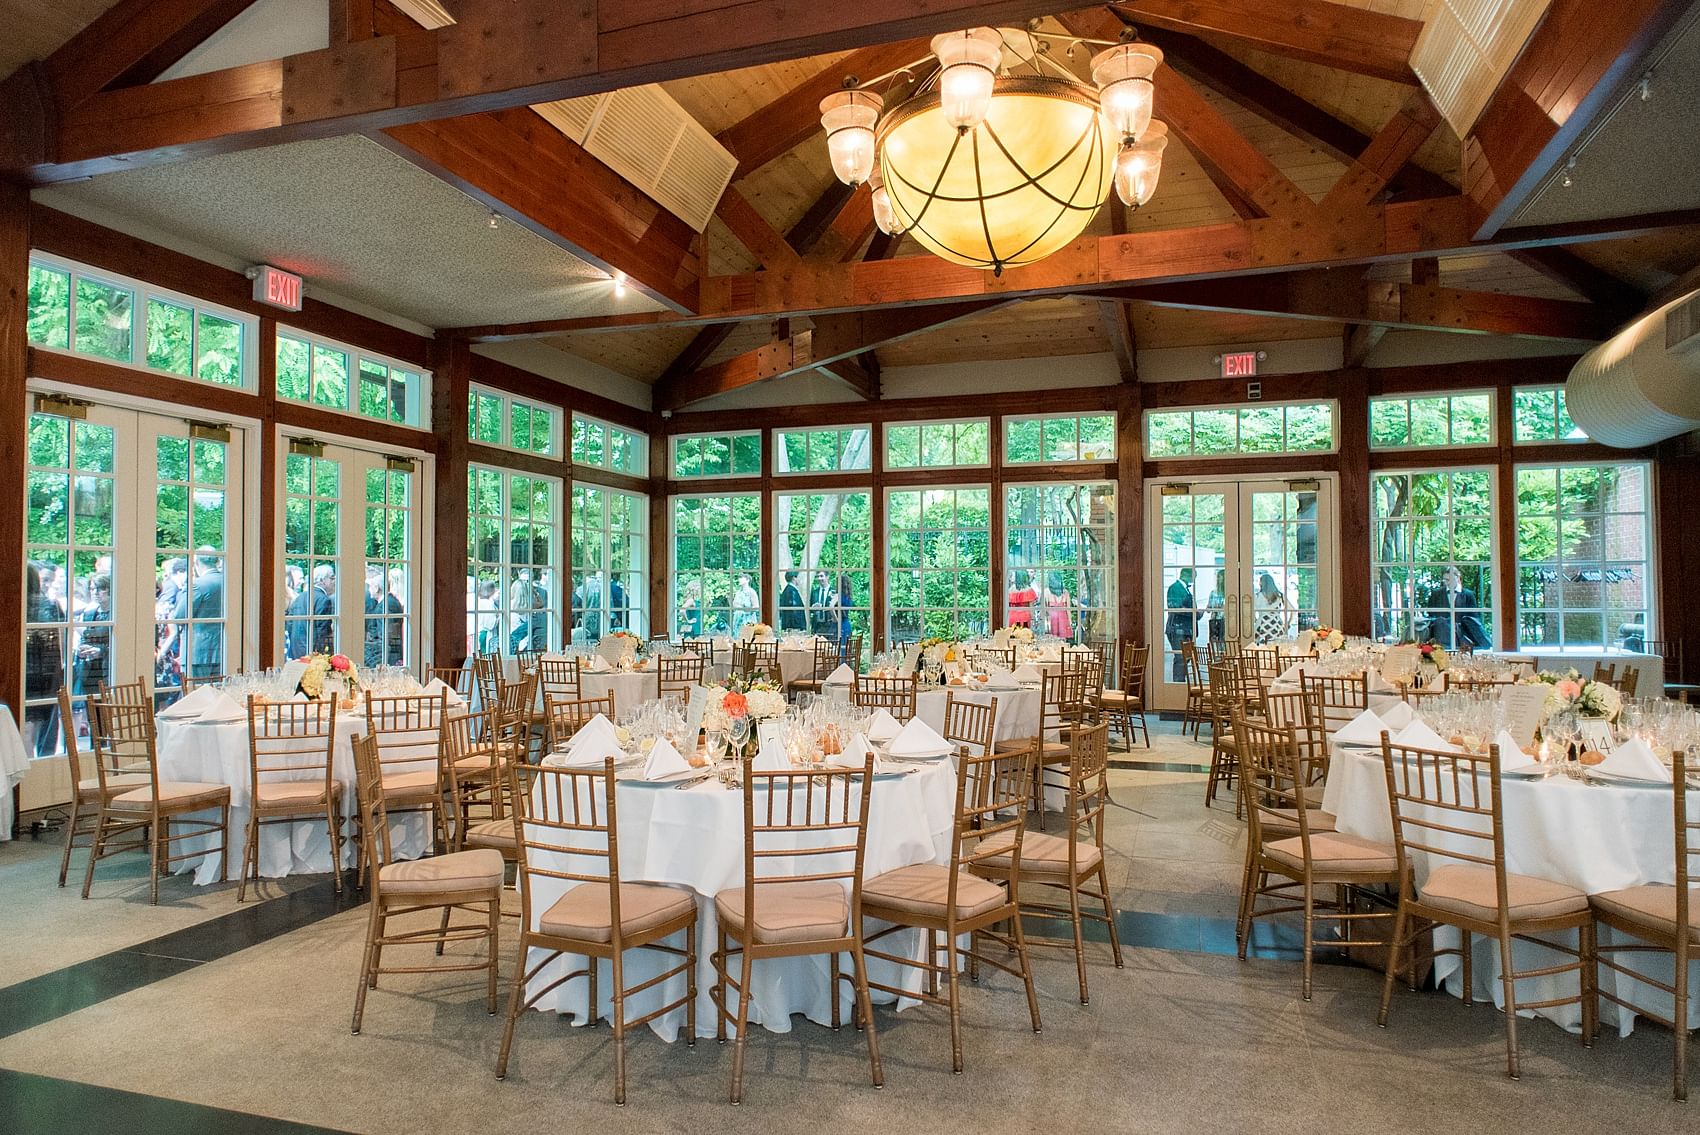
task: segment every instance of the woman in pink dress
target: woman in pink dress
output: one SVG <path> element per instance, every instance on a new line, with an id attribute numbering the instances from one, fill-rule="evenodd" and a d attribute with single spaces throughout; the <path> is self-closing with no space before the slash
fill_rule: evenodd
<path id="1" fill-rule="evenodd" d="M 1049 634 L 1059 638 L 1068 639 L 1072 637 L 1072 627 L 1070 613 L 1072 598 L 1058 573 L 1051 573 L 1048 577 L 1044 598 Z"/>
<path id="2" fill-rule="evenodd" d="M 1033 627 L 1033 608 L 1039 597 L 1037 591 L 1032 587 L 1027 571 L 1018 570 L 1014 573 L 1013 582 L 1008 594 L 1006 626 L 1011 627 Z"/>

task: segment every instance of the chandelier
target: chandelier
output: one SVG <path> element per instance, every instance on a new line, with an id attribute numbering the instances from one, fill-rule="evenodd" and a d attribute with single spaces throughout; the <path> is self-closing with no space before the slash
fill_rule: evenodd
<path id="1" fill-rule="evenodd" d="M 1139 42 L 1107 43 L 1026 30 L 979 27 L 935 36 L 929 44 L 939 70 L 890 110 L 872 86 L 911 73 L 916 63 L 829 95 L 819 104 L 834 174 L 851 187 L 869 183 L 876 225 L 888 235 L 908 234 L 929 251 L 951 262 L 994 271 L 1040 261 L 1079 237 L 1113 188 L 1125 204 L 1136 209 L 1151 199 L 1159 177 L 1168 128 L 1152 119 L 1153 74 L 1163 58 L 1160 49 Z M 1090 84 L 1052 56 L 1051 45 L 1065 41 L 1068 60 L 1084 45 L 1104 47 L 1090 60 Z"/>

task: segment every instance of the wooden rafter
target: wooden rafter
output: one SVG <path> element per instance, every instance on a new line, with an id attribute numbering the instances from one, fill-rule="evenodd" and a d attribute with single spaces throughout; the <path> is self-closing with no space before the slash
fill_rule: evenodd
<path id="1" fill-rule="evenodd" d="M 158 76 L 252 4 L 254 0 L 120 0 L 43 62 L 59 108 L 71 107 L 109 87 L 136 86 L 153 82 Z"/>
<path id="2" fill-rule="evenodd" d="M 855 257 L 874 230 L 871 190 L 864 186 L 853 191 L 809 255 L 809 259 L 819 262 L 832 263 L 845 262 Z"/>
<path id="3" fill-rule="evenodd" d="M 1509 255 L 1551 280 L 1569 288 L 1605 309 L 1625 318 L 1642 307 L 1648 297 L 1641 289 L 1561 247 L 1538 248 L 1514 250 Z"/>
<path id="4" fill-rule="evenodd" d="M 725 190 L 716 208 L 716 214 L 732 233 L 756 258 L 764 269 L 784 269 L 799 260 L 799 255 L 783 236 L 768 223 L 735 185 L 729 185 Z"/>
<path id="5" fill-rule="evenodd" d="M 1343 357 L 1343 366 L 1348 369 L 1365 365 L 1368 358 L 1390 329 L 1387 325 L 1375 323 L 1362 323 L 1348 326 L 1344 331 Z"/>
<path id="6" fill-rule="evenodd" d="M 1206 34 L 1271 53 L 1401 83 L 1416 84 L 1408 60 L 1423 22 L 1319 0 L 1283 0 L 1278 5 L 1259 0 L 1126 0 L 1115 7 L 1133 23 L 1192 34 Z"/>
<path id="7" fill-rule="evenodd" d="M 1354 208 L 1371 203 L 1413 157 L 1441 123 L 1441 115 L 1425 92 L 1418 90 L 1413 92 L 1352 163 L 1320 205 L 1324 212 Z"/>

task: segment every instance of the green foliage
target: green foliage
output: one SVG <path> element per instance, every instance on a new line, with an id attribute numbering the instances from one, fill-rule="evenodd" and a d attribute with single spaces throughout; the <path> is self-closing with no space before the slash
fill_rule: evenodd
<path id="1" fill-rule="evenodd" d="M 29 266 L 26 327 L 28 341 L 41 346 L 69 348 L 70 294 L 70 274 L 33 263 Z"/>
<path id="2" fill-rule="evenodd" d="M 762 468 L 761 436 L 758 432 L 733 435 L 683 435 L 674 437 L 674 476 L 680 478 L 715 476 L 758 476 Z"/>
<path id="3" fill-rule="evenodd" d="M 132 359 L 134 310 L 134 293 L 129 289 L 82 277 L 76 280 L 75 331 L 75 349 L 79 352 L 117 361 L 128 362 Z"/>
<path id="4" fill-rule="evenodd" d="M 150 298 L 147 303 L 146 333 L 147 345 L 147 364 L 151 367 L 186 377 L 193 376 L 193 340 L 194 318 L 192 310 L 186 307 Z"/>
<path id="5" fill-rule="evenodd" d="M 1146 418 L 1147 446 L 1150 457 L 1219 456 L 1242 454 L 1271 454 L 1328 450 L 1334 446 L 1333 407 L 1328 403 L 1210 408 L 1196 410 L 1151 412 Z"/>

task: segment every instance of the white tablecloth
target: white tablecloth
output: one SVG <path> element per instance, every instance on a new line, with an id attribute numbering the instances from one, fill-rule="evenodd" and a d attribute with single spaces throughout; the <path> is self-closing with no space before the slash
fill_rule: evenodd
<path id="1" fill-rule="evenodd" d="M 1664 660 L 1657 655 L 1608 650 L 1543 650 L 1537 647 L 1514 652 L 1492 652 L 1493 656 L 1510 661 L 1528 662 L 1538 670 L 1564 671 L 1573 668 L 1586 677 L 1592 677 L 1595 665 L 1601 663 L 1616 666 L 1620 671 L 1626 664 L 1638 669 L 1637 689 L 1632 693 L 1641 697 L 1662 697 L 1664 692 Z"/>
<path id="2" fill-rule="evenodd" d="M 917 716 L 936 732 L 943 733 L 946 703 L 953 691 L 958 700 L 986 704 L 996 699 L 997 707 L 994 722 L 994 741 L 1033 737 L 1039 732 L 1042 710 L 1042 695 L 1039 689 L 1024 688 L 993 690 L 975 690 L 954 687 L 923 690 L 917 694 L 916 703 Z M 847 685 L 826 685 L 826 696 L 845 701 L 849 700 L 851 687 Z"/>
<path id="3" fill-rule="evenodd" d="M 1675 882 L 1671 789 L 1656 786 L 1594 785 L 1557 776 L 1540 780 L 1506 777 L 1501 782 L 1507 870 L 1560 882 L 1592 894 L 1648 883 Z M 1334 745 L 1322 807 L 1338 816 L 1337 830 L 1392 844 L 1394 835 L 1381 753 Z M 1504 1007 L 1498 946 L 1492 938 L 1476 937 L 1473 958 L 1474 995 Z M 1602 987 L 1668 1016 L 1672 1008 L 1669 995 L 1601 968 Z M 1518 981 L 1519 1001 L 1538 1001 L 1576 994 L 1577 978 L 1570 974 Z M 1564 955 L 1524 942 L 1514 943 L 1514 960 L 1519 971 L 1563 962 Z M 1436 959 L 1437 976 L 1454 995 L 1462 995 L 1461 963 L 1455 955 Z M 1627 963 L 1669 983 L 1674 973 L 1668 956 L 1631 956 Z M 1574 1031 L 1580 1028 L 1580 1006 L 1572 1005 L 1534 1011 Z M 1616 1023 L 1623 1036 L 1632 1031 L 1633 1017 L 1602 1000 L 1601 1023 Z M 1700 1020 L 1700 961 L 1691 977 L 1691 1019 Z M 1424 855 L 1413 858 L 1419 890 L 1430 868 Z M 1456 931 L 1437 931 L 1447 945 L 1457 945 Z M 1608 928 L 1600 927 L 1602 945 L 1618 940 Z M 1464 849 L 1479 852 L 1480 842 Z"/>
<path id="4" fill-rule="evenodd" d="M 721 890 L 743 886 L 743 795 L 712 780 L 681 791 L 675 785 L 622 781 L 617 790 L 619 856 L 623 881 L 668 883 L 687 887 L 698 897 L 697 1035 L 715 1034 L 715 1010 L 709 994 L 715 979 L 709 959 L 718 939 L 713 896 Z M 863 877 L 917 863 L 948 863 L 954 821 L 955 771 L 948 759 L 877 777 L 871 794 Z M 754 969 L 750 1020 L 776 1032 L 789 1032 L 791 1014 L 802 1013 L 817 1023 L 831 1024 L 830 958 L 821 955 L 758 961 Z M 574 1014 L 577 1024 L 586 1020 L 589 979 L 580 976 L 546 995 L 536 1008 Z M 675 957 L 634 949 L 625 958 L 627 986 L 639 984 L 677 963 Z M 638 1017 L 685 993 L 682 974 L 627 1000 L 628 1017 Z M 873 980 L 918 989 L 919 971 L 869 959 Z M 533 885 L 534 920 L 568 889 L 560 881 L 537 877 Z M 682 1007 L 651 1022 L 651 1028 L 665 1040 L 674 1040 L 685 1023 Z M 534 979 L 534 989 L 585 963 L 582 957 L 558 959 Z M 612 975 L 605 961 L 600 970 L 598 1020 L 612 1013 Z M 845 1020 L 852 1004 L 847 982 L 836 991 Z M 922 934 L 908 935 L 910 956 L 919 957 L 924 947 Z M 683 933 L 667 941 L 682 948 Z M 885 941 L 895 947 L 902 934 Z M 586 870 L 582 859 L 573 869 Z"/>
<path id="5" fill-rule="evenodd" d="M 251 798 L 248 722 L 206 722 L 160 717 L 157 724 L 157 748 L 161 779 L 227 784 L 232 788 L 227 868 L 231 879 L 238 877 L 244 857 Z M 323 819 L 305 819 L 291 824 L 269 823 L 261 827 L 259 870 L 261 877 L 274 878 L 296 873 L 322 873 L 331 871 L 329 836 Z M 333 750 L 333 775 L 342 785 L 342 810 L 345 821 L 357 812 L 352 740 L 366 731 L 363 712 L 338 713 L 336 741 Z M 418 858 L 429 851 L 431 839 L 425 816 L 410 812 L 390 820 L 393 855 L 398 858 Z M 178 871 L 194 870 L 198 886 L 216 882 L 219 872 L 217 856 L 210 852 L 197 860 L 184 860 Z M 346 866 L 357 862 L 358 848 L 350 837 L 344 846 Z M 217 842 L 211 836 L 195 841 L 183 841 L 182 850 Z M 397 764 L 390 771 L 413 771 L 415 766 Z M 417 770 L 430 770 L 432 761 L 419 761 Z M 354 825 L 345 823 L 345 836 L 353 836 Z M 216 810 L 203 814 L 216 818 Z M 311 775 L 292 772 L 291 777 Z"/>
<path id="6" fill-rule="evenodd" d="M 11 840 L 14 819 L 13 808 L 13 790 L 25 777 L 29 764 L 20 732 L 8 706 L 0 702 L 0 841 Z"/>

